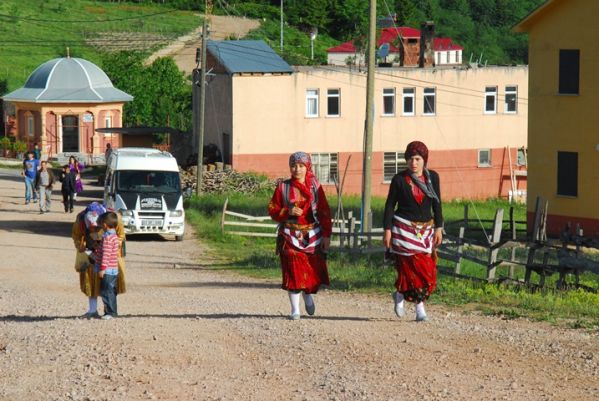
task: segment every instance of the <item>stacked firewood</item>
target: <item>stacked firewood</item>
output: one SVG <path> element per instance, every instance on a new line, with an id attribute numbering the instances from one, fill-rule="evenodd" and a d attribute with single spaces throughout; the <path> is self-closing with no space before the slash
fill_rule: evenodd
<path id="1" fill-rule="evenodd" d="M 234 170 L 218 170 L 208 171 L 204 170 L 202 178 L 202 193 L 223 193 L 227 192 L 254 193 L 264 190 L 273 190 L 277 182 L 254 174 L 246 173 L 240 173 Z M 197 185 L 197 168 L 194 166 L 186 169 L 180 168 L 180 175 L 183 188 L 190 188 L 194 193 Z"/>

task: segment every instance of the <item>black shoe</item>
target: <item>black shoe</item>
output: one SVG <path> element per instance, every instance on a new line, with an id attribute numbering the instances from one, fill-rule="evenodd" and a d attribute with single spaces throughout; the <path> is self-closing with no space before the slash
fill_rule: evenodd
<path id="1" fill-rule="evenodd" d="M 70 213 L 73 213 L 75 211 L 72 209 L 70 209 Z"/>

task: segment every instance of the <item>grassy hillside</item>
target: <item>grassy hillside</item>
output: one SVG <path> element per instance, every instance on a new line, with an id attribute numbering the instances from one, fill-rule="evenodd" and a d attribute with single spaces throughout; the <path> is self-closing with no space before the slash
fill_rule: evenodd
<path id="1" fill-rule="evenodd" d="M 110 3 L 82 0 L 1 0 L 0 5 L 0 81 L 7 79 L 9 92 L 24 84 L 27 78 L 35 68 L 44 62 L 57 57 L 65 56 L 68 48 L 71 56 L 85 58 L 93 62 L 100 63 L 100 53 L 105 51 L 136 50 L 149 53 L 176 38 L 192 30 L 201 24 L 200 15 L 194 12 L 177 10 L 157 4 Z"/>

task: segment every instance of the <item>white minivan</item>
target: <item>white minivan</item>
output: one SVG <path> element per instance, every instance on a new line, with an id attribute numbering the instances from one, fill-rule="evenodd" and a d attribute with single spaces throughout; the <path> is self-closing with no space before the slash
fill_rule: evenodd
<path id="1" fill-rule="evenodd" d="M 176 160 L 170 153 L 150 148 L 120 148 L 113 150 L 107 163 L 104 188 L 104 199 L 105 205 L 121 214 L 126 234 L 153 234 L 174 235 L 177 241 L 183 240 L 185 224 L 185 215 L 183 205 L 183 199 L 178 166 Z"/>

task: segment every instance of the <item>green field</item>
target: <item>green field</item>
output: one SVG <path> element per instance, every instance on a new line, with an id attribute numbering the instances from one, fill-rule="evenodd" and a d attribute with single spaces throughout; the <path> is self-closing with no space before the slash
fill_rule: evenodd
<path id="1" fill-rule="evenodd" d="M 508 318 L 521 317 L 548 321 L 574 328 L 599 328 L 599 294 L 581 290 L 559 291 L 554 290 L 556 275 L 549 278 L 545 289 L 536 291 L 514 285 L 487 284 L 481 281 L 458 279 L 440 273 L 437 292 L 431 297 L 430 302 L 455 306 L 462 310 L 478 310 L 484 313 L 501 315 Z M 213 268 L 218 269 L 230 269 L 258 278 L 280 279 L 278 258 L 274 252 L 274 239 L 269 239 L 226 235 L 221 235 L 220 222 L 222 209 L 225 198 L 229 198 L 228 210 L 255 216 L 266 216 L 269 194 L 256 195 L 230 194 L 226 195 L 205 195 L 200 198 L 195 197 L 188 201 L 187 214 L 189 221 L 193 224 L 200 239 L 212 248 L 214 257 L 221 260 Z M 336 252 L 331 252 L 328 259 L 332 290 L 387 293 L 392 291 L 395 278 L 394 267 L 383 264 L 383 254 L 362 256 Z M 499 200 L 469 203 L 472 217 L 476 214 L 482 219 L 493 219 L 497 208 L 502 207 L 507 212 L 510 206 L 507 202 Z M 464 202 L 450 202 L 443 205 L 448 232 L 457 231 L 457 227 L 452 228 L 450 223 L 463 218 Z M 486 268 L 465 260 L 462 265 L 462 274 L 482 278 L 486 277 Z M 384 198 L 373 198 L 374 226 L 381 227 Z M 360 199 L 356 197 L 344 198 L 344 210 L 352 210 L 355 216 L 359 216 Z M 581 283 L 590 287 L 599 288 L 599 276 L 587 273 L 581 276 Z M 481 225 L 475 220 L 465 236 L 482 238 Z M 515 220 L 525 220 L 526 206 L 516 205 L 514 210 Z M 454 263 L 440 259 L 439 266 L 443 269 L 453 270 Z M 467 253 L 485 259 L 486 253 L 472 247 Z M 497 277 L 507 277 L 507 267 L 498 267 Z M 522 278 L 525 270 L 518 266 L 515 270 L 515 278 Z M 510 251 L 501 251 L 499 258 L 508 259 Z M 518 250 L 517 257 L 525 260 L 525 250 Z M 336 205 L 336 197 L 329 198 L 330 205 Z M 485 223 L 485 228 L 489 233 L 490 223 Z M 538 281 L 534 273 L 533 280 Z"/>
<path id="2" fill-rule="evenodd" d="M 132 50 L 144 52 L 148 54 L 201 25 L 201 20 L 199 14 L 187 11 L 180 11 L 158 4 L 111 3 L 81 0 L 1 0 L 0 6 L 0 80 L 7 79 L 9 91 L 15 90 L 24 84 L 29 75 L 41 64 L 53 58 L 66 56 L 68 47 L 70 56 L 84 58 L 96 63 L 100 63 L 100 53 L 105 52 Z"/>

